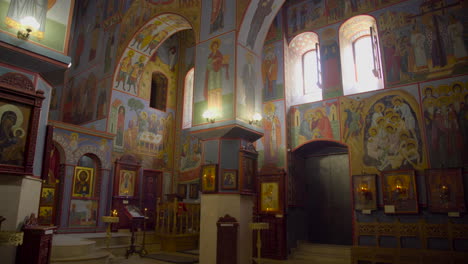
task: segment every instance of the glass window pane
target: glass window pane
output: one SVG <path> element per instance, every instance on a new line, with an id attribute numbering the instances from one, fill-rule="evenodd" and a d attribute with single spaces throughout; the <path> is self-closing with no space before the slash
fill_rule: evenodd
<path id="1" fill-rule="evenodd" d="M 315 93 L 319 90 L 317 83 L 319 79 L 318 80 L 317 71 L 317 55 L 316 50 L 312 50 L 304 54 L 303 58 L 304 70 L 304 93 L 307 94 Z"/>

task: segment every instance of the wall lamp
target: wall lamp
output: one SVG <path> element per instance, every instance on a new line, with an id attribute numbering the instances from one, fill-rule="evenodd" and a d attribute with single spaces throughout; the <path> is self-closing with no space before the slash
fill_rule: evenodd
<path id="1" fill-rule="evenodd" d="M 17 35 L 18 38 L 23 40 L 27 40 L 29 38 L 30 34 L 33 30 L 33 29 L 36 30 L 40 27 L 40 25 L 36 19 L 34 17 L 30 16 L 26 16 L 20 20 L 20 23 L 23 25 L 24 29 L 25 30 L 18 30 Z"/>
<path id="2" fill-rule="evenodd" d="M 207 122 L 214 123 L 215 121 L 216 113 L 212 110 L 207 110 L 203 113 L 202 117 L 205 118 L 206 118 Z"/>
<path id="3" fill-rule="evenodd" d="M 256 124 L 262 120 L 262 116 L 258 113 L 255 113 L 249 121 L 249 124 Z"/>

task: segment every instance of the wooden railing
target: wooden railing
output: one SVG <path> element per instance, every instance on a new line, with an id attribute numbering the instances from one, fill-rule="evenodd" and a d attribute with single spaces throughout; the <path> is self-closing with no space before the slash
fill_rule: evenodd
<path id="1" fill-rule="evenodd" d="M 355 245 L 352 249 L 352 264 L 367 263 L 392 263 L 397 264 L 402 263 L 407 264 L 452 263 L 468 263 L 468 252 L 458 251 L 455 247 L 455 241 L 468 241 L 468 224 L 454 223 L 450 221 L 436 224 L 428 223 L 424 220 L 413 223 L 405 223 L 398 220 L 394 222 L 376 222 L 356 223 L 356 236 Z M 437 250 L 429 247 L 429 241 L 432 239 L 441 239 L 447 242 L 447 250 Z M 373 246 L 358 246 L 359 237 L 369 237 L 377 243 Z M 405 238 L 413 238 L 420 245 L 416 248 L 412 248 L 404 247 L 402 241 Z M 382 237 L 394 237 L 396 240 L 394 247 L 384 247 L 381 243 Z"/>
<path id="2" fill-rule="evenodd" d="M 156 219 L 156 226 L 155 230 L 157 234 L 162 234 L 166 235 L 171 234 L 175 235 L 184 234 L 195 234 L 199 233 L 200 227 L 200 204 L 184 203 L 178 202 L 176 197 L 172 202 L 161 202 L 159 197 L 157 202 Z"/>

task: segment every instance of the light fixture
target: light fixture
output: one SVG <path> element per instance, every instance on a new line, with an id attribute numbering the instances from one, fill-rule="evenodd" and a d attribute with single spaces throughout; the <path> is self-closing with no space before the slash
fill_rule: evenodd
<path id="1" fill-rule="evenodd" d="M 40 27 L 40 25 L 36 19 L 34 17 L 30 16 L 26 16 L 20 20 L 21 25 L 24 27 L 24 31 L 20 29 L 17 33 L 17 37 L 20 39 L 26 40 L 30 37 L 29 36 L 33 29 L 36 30 Z"/>
<path id="2" fill-rule="evenodd" d="M 203 113 L 202 117 L 207 119 L 205 120 L 209 121 L 207 122 L 214 123 L 215 121 L 216 113 L 212 110 L 207 110 Z"/>
<path id="3" fill-rule="evenodd" d="M 255 113 L 249 121 L 249 124 L 256 124 L 262 120 L 262 118 L 261 114 L 257 113 Z"/>

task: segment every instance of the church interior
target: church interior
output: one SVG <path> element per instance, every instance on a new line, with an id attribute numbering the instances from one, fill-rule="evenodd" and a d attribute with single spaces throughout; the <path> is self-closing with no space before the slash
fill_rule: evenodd
<path id="1" fill-rule="evenodd" d="M 213 264 L 278 263 L 348 263 L 359 264 L 468 263 L 468 9 L 468 0 L 33 0 L 0 0 L 0 262 L 7 264 L 190 263 Z"/>

